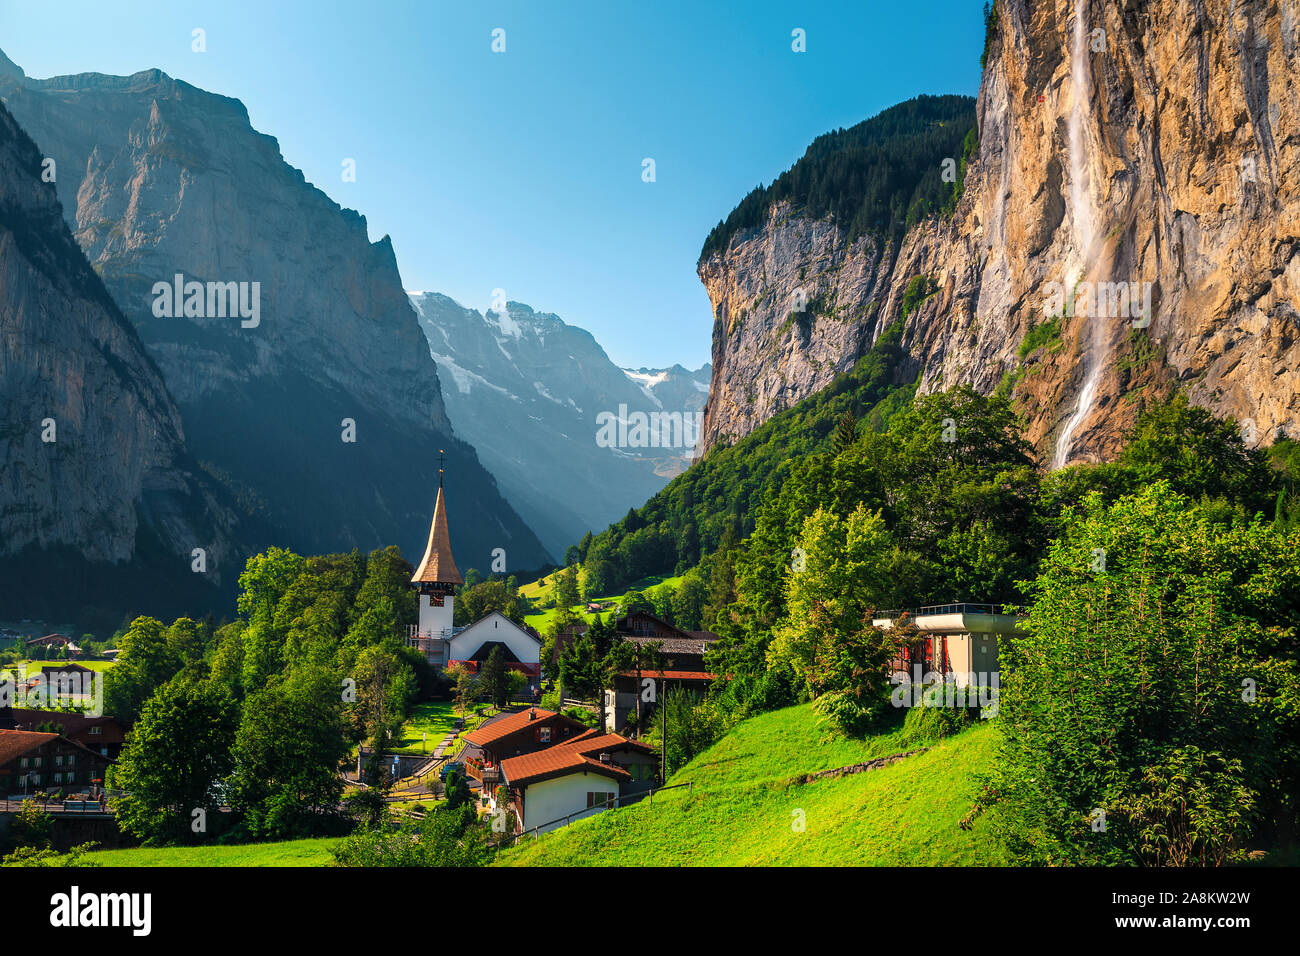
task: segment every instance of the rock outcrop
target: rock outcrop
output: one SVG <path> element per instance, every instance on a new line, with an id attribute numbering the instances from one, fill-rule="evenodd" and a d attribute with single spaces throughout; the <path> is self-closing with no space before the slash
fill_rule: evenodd
<path id="1" fill-rule="evenodd" d="M 135 607 L 157 612 L 172 605 L 160 595 L 114 593 L 128 575 L 148 579 L 162 593 L 180 591 L 195 601 L 191 614 L 213 606 L 218 585 L 234 581 L 228 561 L 234 554 L 236 513 L 187 452 L 178 408 L 135 331 L 112 300 L 68 230 L 53 185 L 43 180 L 43 156 L 7 110 L 0 106 L 0 570 L 0 598 L 9 614 L 58 615 L 57 620 L 116 625 L 126 607 L 114 599 L 141 600 Z M 101 606 L 112 620 L 89 620 L 84 613 L 87 603 Z M 193 549 L 203 549 L 203 568 L 194 568 Z"/>
<path id="2" fill-rule="evenodd" d="M 762 227 L 736 234 L 725 251 L 702 259 L 699 271 L 715 307 L 714 380 L 703 438 L 706 447 L 742 434 L 817 389 L 854 362 L 889 323 L 902 320 L 922 392 L 969 383 L 987 393 L 1005 382 L 1021 408 L 1044 463 L 1108 459 L 1145 402 L 1179 387 L 1194 402 L 1241 422 L 1249 444 L 1300 433 L 1300 136 L 1300 3 L 1290 0 L 1268 5 L 1221 0 L 1100 3 L 999 0 L 978 101 L 979 144 L 954 213 L 914 226 L 894 250 L 865 238 L 850 246 L 840 223 L 804 218 L 797 209 L 774 207 Z M 811 276 L 835 307 L 783 331 L 790 295 Z M 1031 328 L 1057 318 L 1060 333 L 1022 358 L 1018 349 Z M 903 315 L 906 290 L 918 280 L 930 294 Z M 1061 304 L 1064 289 L 1079 293 L 1073 310 Z"/>
<path id="3" fill-rule="evenodd" d="M 447 449 L 447 483 L 453 543 L 469 565 L 485 566 L 493 549 L 504 548 L 510 569 L 538 568 L 549 557 L 534 534 L 507 503 L 469 445 L 453 436 L 434 363 L 402 286 L 390 240 L 369 241 L 364 216 L 339 206 L 282 159 L 276 139 L 255 131 L 241 102 L 195 88 L 153 69 L 122 78 L 91 74 L 36 80 L 0 71 L 0 96 L 56 166 L 59 195 L 76 239 L 140 335 L 181 409 L 191 450 L 246 506 L 276 529 L 275 543 L 310 553 L 400 545 L 408 558 L 420 553 L 432 508 L 440 449 Z M 199 302 L 162 302 L 177 277 L 204 285 Z"/>

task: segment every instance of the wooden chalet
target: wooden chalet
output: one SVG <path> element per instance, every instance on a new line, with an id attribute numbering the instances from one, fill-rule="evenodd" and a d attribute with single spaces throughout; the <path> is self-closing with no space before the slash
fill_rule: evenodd
<path id="1" fill-rule="evenodd" d="M 504 759 L 500 766 L 502 783 L 507 789 L 508 808 L 516 830 L 545 832 L 586 816 L 619 806 L 626 800 L 636 798 L 653 788 L 658 779 L 658 758 L 652 749 L 639 742 L 614 734 L 589 730 L 571 740 L 533 753 Z M 493 793 L 491 805 L 496 810 L 496 797 Z"/>
<path id="2" fill-rule="evenodd" d="M 536 752 L 573 739 L 588 731 L 587 725 L 562 714 L 536 707 L 530 708 L 495 720 L 463 736 L 465 742 L 481 749 L 481 756 L 465 759 L 466 772 L 480 783 L 486 794 L 500 782 L 500 762 L 509 758 Z"/>

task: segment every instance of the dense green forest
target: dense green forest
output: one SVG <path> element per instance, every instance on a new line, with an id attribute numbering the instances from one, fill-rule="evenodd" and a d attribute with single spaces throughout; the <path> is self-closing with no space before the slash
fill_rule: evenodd
<path id="1" fill-rule="evenodd" d="M 949 206 L 960 192 L 962 172 L 975 147 L 975 100 L 959 95 L 922 95 L 894 106 L 851 128 L 835 130 L 817 137 L 796 164 L 766 187 L 756 187 L 708 234 L 699 259 L 724 250 L 737 231 L 758 226 L 773 205 L 785 200 L 812 217 L 831 215 L 849 230 L 850 241 L 861 234 L 896 240 L 914 223 Z M 960 166 L 956 181 L 944 181 L 942 163 L 948 158 Z"/>
<path id="2" fill-rule="evenodd" d="M 148 616 L 135 619 L 116 640 L 121 651 L 118 664 L 107 673 L 105 711 L 135 724 L 118 765 L 112 769 L 113 785 L 131 793 L 116 803 L 121 828 L 151 842 L 196 841 L 208 838 L 191 824 L 196 810 L 232 828 L 226 839 L 269 839 L 346 831 L 353 822 L 339 811 L 342 789 L 339 768 L 356 744 L 382 742 L 400 729 L 412 701 L 437 691 L 441 680 L 419 653 L 404 647 L 398 629 L 416 619 L 415 593 L 409 585 L 411 567 L 394 546 L 365 556 L 358 553 L 305 557 L 275 547 L 250 559 L 239 579 L 238 619 L 223 625 L 181 617 L 169 626 Z M 231 818 L 216 812 L 224 803 L 235 810 Z"/>
<path id="3" fill-rule="evenodd" d="M 700 564 L 685 573 L 707 587 L 701 620 L 721 637 L 705 658 L 717 680 L 704 700 L 675 700 L 670 769 L 756 713 L 809 700 L 834 733 L 860 737 L 886 725 L 895 706 L 891 662 L 910 636 L 907 614 L 890 630 L 873 625 L 877 610 L 961 601 L 1001 604 L 1024 610 L 1024 635 L 1000 643 L 1001 694 L 999 759 L 972 811 L 972 818 L 994 805 L 1001 839 L 1016 861 L 1035 863 L 1203 865 L 1241 861 L 1254 847 L 1286 848 L 1297 838 L 1297 804 L 1292 782 L 1300 771 L 1300 444 L 1284 438 L 1268 449 L 1248 448 L 1237 426 L 1177 396 L 1144 408 L 1115 462 L 1045 472 L 1026 441 L 1014 407 L 1004 395 L 983 396 L 965 387 L 918 398 L 863 427 L 845 405 L 859 379 L 849 375 L 838 386 L 770 421 L 762 434 L 705 458 L 632 518 L 663 525 L 623 522 L 585 544 L 598 560 L 637 558 L 647 528 L 666 535 L 725 503 L 729 520 L 712 551 L 700 536 Z M 685 506 L 693 472 L 717 498 L 698 511 Z M 934 717 L 958 729 L 980 711 L 945 708 L 940 696 Z M 602 661 L 565 661 L 573 671 L 601 669 Z M 686 557 L 667 551 L 659 570 Z M 743 462 L 726 460 L 726 451 L 748 451 Z M 619 666 L 611 646 L 605 666 Z"/>
<path id="4" fill-rule="evenodd" d="M 589 535 L 567 553 L 566 563 L 581 562 L 586 572 L 586 593 L 593 596 L 617 591 L 646 575 L 665 572 L 686 573 L 726 542 L 733 546 L 753 531 L 757 506 L 769 489 L 784 483 L 800 458 L 833 445 L 840 422 L 849 414 L 857 427 L 878 430 L 911 400 L 916 384 L 902 382 L 907 357 L 899 345 L 901 326 L 895 325 L 885 330 L 873 348 L 849 371 L 837 377 L 822 390 L 768 421 L 733 446 L 716 448 L 643 505 L 597 535 Z"/>

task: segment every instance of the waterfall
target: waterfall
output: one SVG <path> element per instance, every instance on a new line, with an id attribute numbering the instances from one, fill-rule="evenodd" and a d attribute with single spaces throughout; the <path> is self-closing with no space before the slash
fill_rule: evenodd
<path id="1" fill-rule="evenodd" d="M 1095 222 L 1088 182 L 1085 124 L 1089 91 L 1087 0 L 1078 0 L 1071 44 L 1071 78 L 1072 100 L 1067 129 L 1067 144 L 1070 173 L 1069 195 L 1074 233 L 1074 251 L 1077 258 L 1067 277 L 1067 302 L 1073 303 L 1077 283 L 1087 276 L 1088 261 L 1095 238 Z M 1085 347 L 1084 358 L 1087 373 L 1076 410 L 1063 429 L 1056 445 L 1053 468 L 1063 468 L 1070 452 L 1073 435 L 1092 408 L 1104 366 L 1106 340 L 1102 323 L 1091 317 L 1091 342 Z"/>

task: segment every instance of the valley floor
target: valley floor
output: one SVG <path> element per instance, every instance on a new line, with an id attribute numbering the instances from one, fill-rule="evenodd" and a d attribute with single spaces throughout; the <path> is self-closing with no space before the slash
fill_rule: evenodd
<path id="1" fill-rule="evenodd" d="M 901 727 L 856 741 L 829 734 L 809 704 L 752 717 L 681 769 L 669 783 L 694 785 L 660 793 L 653 801 L 606 812 L 502 852 L 496 862 L 508 866 L 629 866 L 1004 865 L 1009 862 L 983 816 L 967 831 L 958 826 L 970 809 L 978 776 L 991 766 L 997 741 L 997 727 L 985 722 L 937 742 L 913 738 Z M 236 846 L 146 848 L 100 851 L 86 855 L 86 862 L 107 867 L 278 867 L 329 866 L 336 837 Z M 920 749 L 930 748 L 876 770 L 801 782 L 808 775 Z"/>
<path id="2" fill-rule="evenodd" d="M 342 839 L 329 837 L 266 843 L 222 846 L 170 847 L 145 847 L 91 852 L 84 857 L 85 863 L 105 867 L 299 867 L 328 866 L 333 862 L 329 850 Z"/>

